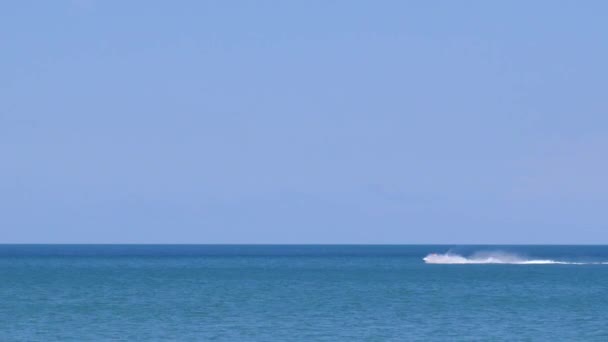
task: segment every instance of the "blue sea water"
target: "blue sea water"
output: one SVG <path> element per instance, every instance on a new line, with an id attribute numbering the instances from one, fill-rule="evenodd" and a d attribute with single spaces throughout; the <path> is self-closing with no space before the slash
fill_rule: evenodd
<path id="1" fill-rule="evenodd" d="M 398 245 L 392 246 L 266 245 L 0 245 L 0 341 L 129 341 L 133 340 L 200 341 L 608 341 L 608 263 L 608 246 L 476 246 Z M 423 257 L 437 252 L 446 260 L 466 263 L 425 263 Z"/>

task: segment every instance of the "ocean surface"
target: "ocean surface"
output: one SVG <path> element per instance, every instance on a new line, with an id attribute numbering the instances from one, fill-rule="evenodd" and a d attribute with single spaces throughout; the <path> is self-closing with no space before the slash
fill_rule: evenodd
<path id="1" fill-rule="evenodd" d="M 413 245 L 370 246 L 338 245 L 0 245 L 0 341 L 352 341 L 608 341 L 608 263 L 608 246 L 480 246 Z"/>

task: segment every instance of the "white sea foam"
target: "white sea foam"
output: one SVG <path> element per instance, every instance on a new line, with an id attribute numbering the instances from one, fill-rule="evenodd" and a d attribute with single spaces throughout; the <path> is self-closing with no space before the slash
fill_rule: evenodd
<path id="1" fill-rule="evenodd" d="M 467 257 L 449 252 L 444 254 L 430 254 L 422 259 L 428 264 L 518 264 L 522 265 L 527 264 L 568 264 L 573 265 L 596 264 L 608 264 L 608 262 L 596 263 L 598 262 L 572 262 L 547 259 L 527 259 L 514 254 L 499 252 L 479 252 Z"/>

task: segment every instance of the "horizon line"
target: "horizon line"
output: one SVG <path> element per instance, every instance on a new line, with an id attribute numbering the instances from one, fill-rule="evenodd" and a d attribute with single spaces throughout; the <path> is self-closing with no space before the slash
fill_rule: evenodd
<path id="1" fill-rule="evenodd" d="M 146 243 L 131 243 L 127 242 L 109 243 L 99 243 L 83 242 L 85 243 L 73 242 L 60 243 L 55 242 L 51 243 L 41 242 L 0 242 L 0 246 L 38 245 L 79 245 L 102 246 L 426 246 L 430 245 L 439 246 L 608 246 L 608 242 L 604 243 Z"/>

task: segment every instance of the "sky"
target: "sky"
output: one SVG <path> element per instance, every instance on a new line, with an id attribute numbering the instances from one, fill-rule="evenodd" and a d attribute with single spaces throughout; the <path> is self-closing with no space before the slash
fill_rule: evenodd
<path id="1" fill-rule="evenodd" d="M 0 243 L 266 243 L 461 244 L 608 243 L 608 97 L 608 44 L 607 1 L 355 1 L 349 0 L 259 1 L 0 1 Z"/>

